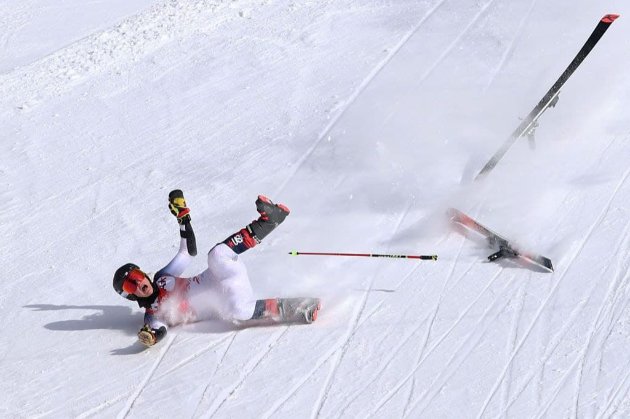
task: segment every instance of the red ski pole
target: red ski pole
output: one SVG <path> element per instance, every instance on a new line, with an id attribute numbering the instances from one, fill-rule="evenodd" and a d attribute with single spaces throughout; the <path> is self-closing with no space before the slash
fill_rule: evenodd
<path id="1" fill-rule="evenodd" d="M 304 255 L 327 256 L 338 256 L 361 257 L 373 257 L 396 258 L 410 259 L 431 260 L 437 260 L 438 256 L 436 255 L 404 255 L 388 254 L 354 253 L 342 253 L 320 252 L 304 252 L 292 251 L 288 253 L 293 256 Z"/>

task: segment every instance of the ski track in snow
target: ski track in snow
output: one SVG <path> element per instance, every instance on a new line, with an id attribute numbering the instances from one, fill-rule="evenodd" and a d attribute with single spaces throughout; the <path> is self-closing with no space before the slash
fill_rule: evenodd
<path id="1" fill-rule="evenodd" d="M 333 384 L 339 367 L 347 351 L 351 341 L 358 329 L 359 323 L 362 317 L 372 290 L 379 271 L 377 270 L 370 278 L 368 288 L 364 293 L 347 331 L 345 341 L 341 349 L 336 355 L 330 372 L 323 386 L 323 390 L 313 412 L 314 417 L 319 417 L 328 397 L 331 388 Z M 413 203 L 411 202 L 407 204 L 406 208 L 399 217 L 392 229 L 391 236 L 394 236 L 399 229 L 403 222 Z"/>
<path id="2" fill-rule="evenodd" d="M 418 321 L 416 326 L 401 339 L 399 337 L 399 342 L 388 354 L 385 361 L 380 368 L 374 371 L 374 375 L 368 380 L 363 383 L 356 391 L 345 398 L 341 400 L 341 407 L 338 413 L 338 417 L 342 418 L 355 400 L 368 390 L 369 386 L 382 376 L 388 369 L 391 364 L 396 358 L 400 352 L 413 337 L 424 327 L 428 320 L 428 316 L 420 321 Z M 386 339 L 391 336 L 392 330 L 396 331 L 396 327 L 392 326 L 383 335 L 383 339 Z M 374 346 L 380 346 L 378 342 Z"/>
<path id="3" fill-rule="evenodd" d="M 244 368 L 244 371 L 236 383 L 234 383 L 226 388 L 217 396 L 205 415 L 202 416 L 205 418 L 209 418 L 214 417 L 229 398 L 239 390 L 246 380 L 263 361 L 267 358 L 278 342 L 290 330 L 290 326 L 285 326 L 280 330 L 272 334 L 266 345 L 268 350 L 262 351 L 260 355 L 252 358 Z"/>
<path id="4" fill-rule="evenodd" d="M 590 206 L 590 225 L 562 260 L 561 271 L 550 276 L 549 286 L 531 318 L 524 321 L 528 283 L 533 282 L 534 274 L 511 274 L 501 266 L 474 298 L 441 333 L 437 334 L 441 312 L 456 313 L 459 308 L 445 307 L 449 296 L 467 277 L 475 275 L 479 262 L 466 263 L 461 256 L 468 239 L 452 240 L 455 256 L 436 288 L 437 299 L 401 335 L 395 324 L 388 326 L 383 334 L 373 341 L 374 345 L 395 336 L 396 342 L 364 380 L 337 393 L 342 369 L 348 363 L 357 335 L 374 319 L 390 297 L 375 294 L 379 270 L 363 277 L 369 283 L 356 304 L 348 324 L 335 329 L 335 343 L 317 353 L 312 366 L 289 385 L 279 385 L 276 398 L 261 406 L 263 419 L 274 417 L 317 374 L 325 377 L 313 404 L 299 406 L 314 418 L 327 416 L 326 410 L 334 401 L 340 408 L 329 416 L 381 417 L 389 415 L 386 408 L 394 398 L 402 395 L 402 417 L 424 417 L 475 350 L 486 341 L 490 329 L 507 307 L 514 303 L 515 309 L 501 341 L 504 357 L 491 372 L 490 385 L 476 417 L 491 415 L 510 417 L 510 410 L 536 385 L 531 417 L 550 417 L 558 412 L 553 410 L 556 403 L 568 404 L 566 414 L 572 417 L 617 417 L 627 413 L 630 388 L 630 359 L 625 357 L 621 372 L 612 379 L 605 376 L 606 346 L 630 302 L 628 256 L 630 249 L 630 221 L 624 225 L 612 252 L 601 259 L 607 286 L 600 301 L 595 280 L 584 292 L 585 298 L 574 306 L 558 328 L 544 326 L 553 320 L 553 309 L 573 271 L 577 270 L 589 243 L 600 230 L 621 190 L 626 187 L 630 168 L 621 174 L 611 191 L 605 190 L 600 201 Z M 19 111 L 22 115 L 104 72 L 126 72 L 133 65 L 173 40 L 211 31 L 237 16 L 237 10 L 219 13 L 220 9 L 233 9 L 234 2 L 217 0 L 165 1 L 111 28 L 97 32 L 31 64 L 0 75 L 0 115 L 9 117 Z M 240 373 L 217 394 L 209 390 L 240 333 L 230 332 L 164 369 L 178 334 L 171 333 L 142 380 L 131 393 L 115 396 L 83 412 L 79 417 L 94 416 L 126 400 L 118 418 L 140 413 L 140 402 L 148 396 L 152 380 L 175 375 L 213 349 L 225 347 L 209 379 L 199 382 L 199 390 L 205 385 L 192 416 L 220 417 L 249 379 L 272 354 L 284 337 L 289 337 L 291 328 L 286 326 L 266 337 L 266 348 L 249 358 Z M 285 191 L 324 140 L 400 51 L 441 8 L 447 0 L 437 0 L 420 20 L 365 77 L 335 111 L 328 122 L 297 160 L 274 194 Z M 138 162 L 154 159 L 155 153 L 150 150 L 148 154 L 128 160 L 118 173 L 87 179 L 84 185 L 68 187 L 76 196 L 92 199 L 93 216 L 49 240 L 36 249 L 26 249 L 21 256 L 31 259 L 74 238 L 79 230 L 107 216 L 121 201 L 102 203 L 107 184 L 118 179 L 120 172 L 134 171 Z M 395 381 L 368 412 L 356 405 L 391 368 L 417 339 L 419 344 L 410 357 L 409 373 L 395 376 Z M 420 85 L 432 75 L 494 4 L 496 0 L 486 0 L 467 23 L 449 33 L 454 39 L 416 81 Z M 490 75 L 484 91 L 491 87 L 509 59 L 538 2 L 532 1 Z M 545 373 L 545 368 L 554 368 L 552 361 L 576 324 L 587 326 L 577 348 L 564 355 L 570 363 L 551 379 Z M 421 373 L 433 354 L 442 349 L 447 350 L 442 368 L 429 378 L 431 385 L 420 387 Z M 526 371 L 517 370 L 521 356 L 538 327 L 546 327 L 536 343 L 542 346 L 537 356 L 530 354 Z M 23 280 L 43 272 L 33 270 L 21 275 L 19 266 L 7 269 L 7 276 L 16 278 L 8 288 L 17 287 Z M 272 141 L 242 158 L 248 163 L 263 159 Z M 0 34 L 0 47 L 8 45 L 17 27 L 27 20 L 12 22 L 8 35 Z M 417 265 L 401 278 L 393 289 L 398 290 L 419 272 Z M 393 224 L 394 234 L 398 231 L 413 205 L 411 201 Z M 575 188 L 566 192 L 560 208 L 568 209 L 579 190 Z M 601 165 L 618 139 L 612 139 L 603 149 L 595 166 Z M 459 332 L 476 307 L 481 313 L 466 330 Z M 41 205 L 63 200 L 64 193 L 47 196 Z M 213 172 L 211 180 L 223 178 L 229 171 Z M 593 310 L 592 320 L 581 320 L 588 308 Z M 256 2 L 237 1 L 238 6 L 256 6 Z M 452 347 L 445 348 L 447 339 L 456 336 Z M 488 294 L 494 297 L 491 301 L 480 303 Z M 563 216 L 568 212 L 558 209 L 556 215 Z M 64 263 L 80 259 L 69 256 Z M 592 307 L 596 294 L 599 306 Z"/>
<path id="5" fill-rule="evenodd" d="M 579 416 L 578 402 L 580 387 L 580 383 L 582 376 L 583 363 L 588 352 L 589 347 L 594 335 L 598 329 L 598 323 L 605 309 L 611 307 L 606 303 L 613 292 L 614 286 L 617 282 L 617 280 L 611 282 L 607 295 L 604 299 L 597 314 L 596 320 L 593 323 L 589 336 L 580 354 L 575 359 L 571 365 L 566 371 L 563 376 L 558 382 L 555 388 L 550 392 L 545 393 L 551 395 L 546 403 L 539 412 L 537 417 L 543 417 L 551 405 L 555 400 L 560 391 L 568 386 L 566 383 L 570 377 L 574 374 L 574 370 L 578 370 L 576 382 L 577 386 L 575 393 L 576 400 L 574 406 L 574 411 L 572 416 L 576 417 Z M 587 304 L 596 286 L 590 290 L 588 300 L 576 310 L 576 316 L 570 319 L 578 318 L 577 316 Z M 611 258 L 612 259 L 618 255 L 614 254 Z M 549 354 L 550 356 L 553 352 L 553 349 Z M 558 339 L 559 344 L 562 339 Z M 557 345 L 553 347 L 555 351 Z M 605 278 L 606 271 L 603 274 Z M 569 324 L 573 324 L 572 320 Z M 545 357 L 546 361 L 549 357 Z"/>
<path id="6" fill-rule="evenodd" d="M 460 238 L 460 246 L 458 250 L 457 254 L 452 263 L 451 268 L 446 278 L 443 282 L 442 288 L 440 294 L 436 303 L 432 311 L 431 317 L 429 323 L 426 334 L 420 348 L 417 359 L 421 359 L 430 341 L 432 329 L 438 313 L 448 284 L 454 275 L 454 273 L 458 265 L 458 261 L 461 255 L 463 248 L 465 244 L 465 238 Z M 468 272 L 468 269 L 464 274 Z"/>
<path id="7" fill-rule="evenodd" d="M 217 372 L 221 366 L 226 356 L 233 344 L 237 336 L 238 332 L 236 332 L 230 335 L 231 338 L 226 347 L 226 348 L 217 364 L 214 369 L 206 385 L 198 402 L 194 412 L 193 417 L 197 416 L 200 408 L 207 399 L 207 393 L 211 383 L 212 383 Z"/>
<path id="8" fill-rule="evenodd" d="M 395 396 L 400 389 L 412 378 L 417 370 L 422 366 L 425 361 L 451 333 L 461 322 L 484 294 L 491 288 L 494 283 L 500 276 L 504 268 L 500 268 L 493 277 L 477 296 L 460 314 L 454 322 L 432 345 L 426 352 L 422 358 L 411 369 L 410 373 L 401 379 L 384 397 L 379 400 L 370 416 L 376 414 L 391 398 Z"/>
<path id="9" fill-rule="evenodd" d="M 363 317 L 362 315 L 365 310 L 368 298 L 370 294 L 369 292 L 365 292 L 360 305 L 359 305 L 347 330 L 346 334 L 344 334 L 341 340 L 343 342 L 338 350 L 334 354 L 332 365 L 322 388 L 322 392 L 315 405 L 311 417 L 315 419 L 321 417 L 321 413 L 329 397 L 331 388 L 335 380 L 337 372 L 350 345 L 350 342 L 363 322 L 359 322 Z M 374 275 L 371 280 L 374 281 Z"/>
<path id="10" fill-rule="evenodd" d="M 418 413 L 412 417 L 423 417 L 424 411 L 429 405 L 439 394 L 443 387 L 453 375 L 457 373 L 462 364 L 467 360 L 467 356 L 472 352 L 483 339 L 487 330 L 490 328 L 510 303 L 511 298 L 505 298 L 504 294 L 512 285 L 513 277 L 506 281 L 502 289 L 496 296 L 492 303 L 488 305 L 477 323 L 471 329 L 470 333 L 467 334 L 458 347 L 454 350 L 452 355 L 446 363 L 448 367 L 443 369 L 432 381 L 430 385 L 426 388 L 417 401 L 412 404 L 409 410 L 409 414 L 403 417 L 409 417 L 419 403 L 423 403 L 420 408 Z M 491 312 L 494 312 L 494 316 L 490 318 Z"/>
<path id="11" fill-rule="evenodd" d="M 333 347 L 316 361 L 314 367 L 303 376 L 293 387 L 289 389 L 287 393 L 276 401 L 261 417 L 267 419 L 271 417 L 275 413 L 325 364 L 342 350 L 346 342 L 345 336 L 342 336 Z M 370 319 L 372 315 L 378 311 L 382 305 L 382 303 L 378 303 L 367 315 L 363 317 L 359 323 L 359 328 L 368 320 Z"/>
<path id="12" fill-rule="evenodd" d="M 215 348 L 219 346 L 229 339 L 230 341 L 227 346 L 228 350 L 235 338 L 238 332 L 232 332 L 210 343 L 206 346 L 187 357 L 181 360 L 158 376 L 156 378 L 161 378 L 172 373 L 172 372 L 177 371 L 182 367 L 195 360 L 200 356 Z"/>
<path id="13" fill-rule="evenodd" d="M 628 404 L 628 397 L 630 393 L 630 372 L 626 372 L 623 381 L 617 388 L 609 398 L 609 402 L 608 403 L 597 418 L 609 418 L 614 417 L 616 412 L 620 405 L 624 403 Z M 624 366 L 623 370 L 630 371 L 630 361 Z M 630 411 L 630 405 L 626 409 Z"/>
<path id="14" fill-rule="evenodd" d="M 442 52 L 422 75 L 418 78 L 416 82 L 411 84 L 416 89 L 424 83 L 441 63 L 450 55 L 453 50 L 462 40 L 466 34 L 485 13 L 489 7 L 493 4 L 495 0 L 490 0 L 481 7 L 478 12 L 472 18 L 466 26 L 460 31 L 456 37 Z M 386 122 L 392 119 L 400 105 L 400 100 L 396 99 L 383 119 Z M 437 10 L 445 1 L 444 0 L 439 3 L 423 21 L 434 14 Z M 420 24 L 415 31 L 416 32 L 420 28 Z"/>
<path id="15" fill-rule="evenodd" d="M 490 78 L 483 91 L 486 92 L 492 85 L 494 81 L 500 72 L 503 68 L 509 57 L 514 49 L 514 46 L 519 38 L 527 21 L 528 21 L 531 15 L 538 0 L 532 0 L 529 9 L 519 23 L 514 35 L 507 47 L 505 49 L 499 62 L 492 72 Z"/>
<path id="16" fill-rule="evenodd" d="M 561 275 L 558 276 L 554 285 L 540 306 L 516 348 L 511 355 L 494 385 L 490 391 L 477 417 L 481 418 L 485 412 L 503 380 L 505 379 L 510 366 L 518 354 L 546 308 L 555 294 L 563 280 L 582 251 L 595 230 L 600 225 L 609 209 L 612 202 L 616 195 L 627 179 L 630 172 L 628 168 L 612 192 L 608 200 L 603 207 L 599 215 L 593 223 L 566 265 Z M 582 302 L 577 308 L 573 310 L 563 328 L 554 335 L 546 346 L 546 350 L 542 360 L 538 360 L 536 368 L 530 368 L 530 373 L 525 383 L 516 394 L 520 395 L 533 376 L 534 373 L 544 367 L 545 363 L 553 353 L 555 349 L 561 342 L 563 337 L 568 331 L 584 307 L 587 302 Z M 512 398 L 506 409 L 510 407 L 517 398 Z M 505 409 L 502 414 L 506 413 Z"/>
<path id="17" fill-rule="evenodd" d="M 405 404 L 403 410 L 403 417 L 406 415 L 415 395 L 416 379 L 415 375 L 414 375 Z M 416 364 L 421 361 L 422 350 L 417 352 L 416 356 L 413 363 Z M 427 318 L 423 320 L 420 324 L 422 325 L 428 320 L 428 316 Z M 471 269 L 474 264 L 470 264 L 469 269 Z M 465 274 L 460 277 L 460 278 L 464 278 Z M 424 288 L 424 286 L 420 292 L 421 293 Z M 431 314 L 428 315 L 431 316 Z"/>
<path id="18" fill-rule="evenodd" d="M 386 361 L 375 373 L 372 377 L 353 393 L 341 400 L 341 407 L 339 411 L 339 417 L 343 417 L 345 413 L 353 402 L 368 389 L 370 385 L 383 375 L 387 371 L 387 367 L 391 364 L 407 342 L 410 339 L 428 322 L 430 313 L 423 320 L 419 321 L 417 326 L 412 331 L 412 333 L 408 334 L 394 350 L 389 353 Z M 381 334 L 381 339 L 374 342 L 374 347 L 380 347 L 382 340 L 386 340 L 393 334 L 398 334 L 398 325 L 394 322 L 386 331 Z M 397 291 L 401 284 L 411 277 L 421 267 L 416 265 L 409 274 L 405 275 L 402 281 L 393 288 Z M 408 305 L 400 309 L 401 314 L 400 321 L 406 320 L 406 314 L 410 305 L 415 304 L 415 301 L 410 301 Z M 427 285 L 429 281 L 423 281 L 423 285 L 418 293 L 420 295 Z"/>
<path id="19" fill-rule="evenodd" d="M 574 399 L 574 403 L 572 415 L 577 417 L 579 413 L 581 387 L 583 378 L 586 359 L 589 353 L 595 351 L 589 351 L 597 334 L 603 331 L 610 333 L 613 324 L 609 321 L 604 327 L 603 323 L 606 317 L 612 318 L 612 314 L 615 306 L 617 294 L 619 287 L 626 282 L 629 277 L 627 267 L 618 261 L 615 267 L 617 272 L 613 275 L 614 279 L 610 283 L 607 293 L 603 300 L 583 349 L 582 353 L 579 358 L 580 362 L 575 382 Z M 611 258 L 620 261 L 624 260 L 622 255 L 630 255 L 630 222 L 627 222 L 625 227 L 620 237 L 620 243 L 617 243 L 613 248 L 618 249 Z M 597 353 L 602 354 L 604 350 L 603 346 L 606 340 L 602 339 L 597 349 Z M 611 264 L 607 264 L 607 268 L 610 268 Z"/>
<path id="20" fill-rule="evenodd" d="M 349 408 L 351 403 L 367 390 L 369 385 L 376 381 L 387 369 L 384 367 L 380 368 L 374 376 L 353 394 L 348 398 L 345 399 L 341 402 L 345 404 L 341 410 L 342 414 Z M 388 327 L 387 331 L 383 332 L 381 336 L 381 339 L 374 342 L 375 347 L 380 347 L 382 340 L 389 339 L 391 335 L 398 336 L 398 324 L 395 322 Z M 406 306 L 401 306 L 400 311 L 401 315 L 399 321 L 402 322 L 407 321 L 407 313 L 412 305 L 417 303 L 414 301 L 409 301 Z M 419 322 L 418 326 L 408 338 L 413 337 L 429 320 L 431 313 L 428 313 L 426 317 Z M 402 280 L 395 288 L 397 291 L 401 284 L 410 278 L 421 266 L 417 266 L 408 274 Z M 386 366 L 396 359 L 395 357 L 402 348 L 401 344 L 397 349 L 392 352 L 390 357 L 386 363 Z M 421 295 L 425 288 L 429 285 L 429 281 L 423 281 L 423 285 L 417 293 Z"/>
<path id="21" fill-rule="evenodd" d="M 468 32 L 485 13 L 489 7 L 493 4 L 495 0 L 490 0 L 482 6 L 477 13 L 461 31 L 453 41 L 444 49 L 442 53 L 435 61 L 425 72 L 419 79 L 418 85 L 422 84 L 435 70 L 451 53 L 455 47 L 459 44 Z"/>
<path id="22" fill-rule="evenodd" d="M 388 56 L 377 65 L 373 71 L 366 77 L 353 94 L 346 102 L 345 106 L 341 107 L 338 113 L 324 129 L 315 142 L 298 161 L 292 175 L 288 176 L 286 181 L 279 187 L 275 194 L 277 195 L 282 191 L 304 163 L 311 155 L 321 141 L 330 131 L 345 112 L 355 101 L 370 83 L 391 60 L 402 47 L 417 31 L 428 18 L 446 1 L 442 0 L 432 9 L 423 18 L 396 46 Z M 343 348 L 347 348 L 347 342 L 353 336 L 362 313 L 374 280 L 373 276 L 370 285 L 370 289 L 366 292 L 361 306 L 349 331 L 348 338 Z M 316 414 L 317 416 L 327 396 L 327 390 L 325 390 L 321 399 L 319 408 Z M 344 350 L 342 350 L 338 357 L 337 367 L 343 357 Z M 333 367 L 330 378 L 334 377 L 334 372 L 337 368 Z M 403 221 L 404 213 L 399 223 Z M 329 384 L 327 382 L 325 389 Z"/>
<path id="23" fill-rule="evenodd" d="M 618 138 L 612 137 L 599 152 L 597 160 L 591 165 L 591 171 L 597 172 L 599 167 L 605 165 L 604 161 L 613 145 L 617 144 Z M 543 381 L 545 369 L 544 364 L 538 371 L 540 377 L 535 381 L 537 388 L 537 404 L 542 403 L 543 393 Z M 571 200 L 575 194 L 574 191 L 567 191 L 562 201 L 562 205 L 570 206 Z M 556 241 L 559 239 L 557 233 L 551 241 Z M 550 313 L 554 311 L 551 309 L 546 311 Z M 548 336 L 544 340 L 548 342 L 549 338 Z M 543 325 L 550 322 L 542 322 Z M 522 392 L 525 389 L 521 389 Z M 511 406 L 512 402 L 509 403 Z"/>
<path id="24" fill-rule="evenodd" d="M 598 379 L 600 373 L 605 369 L 602 367 L 603 357 L 603 348 L 606 342 L 611 336 L 613 332 L 614 326 L 619 320 L 624 310 L 630 306 L 630 274 L 626 274 L 626 275 L 622 282 L 623 284 L 623 288 L 622 293 L 616 293 L 615 298 L 615 303 L 611 311 L 614 311 L 615 306 L 619 308 L 617 315 L 612 314 L 607 326 L 608 332 L 606 336 L 602 340 L 601 346 L 602 352 L 599 353 L 598 374 Z M 611 388 L 609 394 L 605 395 L 608 400 L 607 408 L 602 411 L 606 412 L 611 405 L 618 394 L 626 395 L 624 399 L 628 401 L 628 392 L 630 388 L 624 392 L 622 391 L 623 383 L 621 383 L 618 389 Z M 621 370 L 626 372 L 622 379 L 624 382 L 629 380 L 630 375 L 630 359 Z M 625 272 L 630 273 L 628 269 L 629 261 L 627 257 L 623 262 L 619 262 L 621 267 L 620 272 L 626 271 Z M 630 246 L 629 244 L 625 250 L 625 255 L 629 254 Z M 630 405 L 627 410 L 630 410 Z"/>
<path id="25" fill-rule="evenodd" d="M 546 391 L 546 394 L 550 394 L 547 403 L 542 406 L 542 407 L 536 415 L 535 418 L 547 417 L 547 412 L 550 407 L 557 397 L 560 392 L 564 387 L 568 379 L 572 373 L 579 363 L 579 357 L 577 357 L 569 367 L 566 372 L 563 376 L 558 382 L 555 388 L 550 391 Z"/>
<path id="26" fill-rule="evenodd" d="M 343 343 L 340 350 L 335 353 L 330 371 L 322 387 L 322 391 L 313 409 L 312 417 L 317 418 L 321 416 L 321 412 L 329 396 L 329 393 L 335 379 L 337 371 L 343 359 L 352 338 L 357 331 L 362 315 L 365 310 L 372 286 L 376 276 L 376 273 L 371 276 L 368 290 L 364 292 L 360 302 L 357 306 L 344 336 L 342 339 Z"/>
<path id="27" fill-rule="evenodd" d="M 120 198 L 99 209 L 95 204 L 92 216 L 81 222 L 75 224 L 75 229 L 65 231 L 46 243 L 42 246 L 27 249 L 24 253 L 24 258 L 33 258 L 45 251 L 58 247 L 60 243 L 70 242 L 82 228 L 107 215 L 110 210 L 120 205 L 127 198 Z M 136 158 L 131 163 L 126 166 L 121 168 L 119 172 L 106 175 L 95 180 L 90 179 L 86 184 L 80 186 L 70 185 L 64 193 L 54 194 L 47 197 L 45 201 L 49 202 L 61 198 L 69 191 L 78 196 L 84 196 L 83 191 L 96 191 L 94 200 L 97 201 L 99 192 L 104 184 L 119 177 L 120 172 L 133 171 L 141 161 L 146 161 L 153 158 L 154 154 L 147 154 L 142 157 Z M 18 272 L 23 268 L 18 265 L 12 270 L 8 270 L 9 275 L 19 277 Z M 19 285 L 19 282 L 14 282 L 10 285 Z M 24 280 L 27 276 L 21 276 L 20 280 Z"/>
<path id="28" fill-rule="evenodd" d="M 361 94 L 403 47 L 418 31 L 425 22 L 444 4 L 446 0 L 441 0 L 433 7 L 427 13 L 418 23 L 415 27 L 411 30 L 392 48 L 390 53 L 365 77 L 353 93 L 338 110 L 336 114 L 320 133 L 315 141 L 297 161 L 293 170 L 275 192 L 273 196 L 279 196 L 303 165 L 310 157 L 322 141 L 331 131 L 337 123 L 357 99 Z"/>
<path id="29" fill-rule="evenodd" d="M 171 336 L 166 345 L 161 351 L 159 356 L 155 361 L 153 366 L 147 374 L 145 378 L 140 384 L 134 393 L 131 395 L 122 411 L 117 415 L 117 418 L 124 419 L 129 413 L 133 407 L 133 405 L 149 382 L 159 366 L 166 354 L 169 350 L 177 337 L 177 333 Z"/>
<path id="30" fill-rule="evenodd" d="M 505 353 L 509 354 L 513 352 L 518 340 L 518 329 L 522 319 L 525 302 L 526 294 L 525 290 L 526 284 L 530 282 L 531 278 L 531 274 L 530 273 L 528 280 L 523 282 L 520 287 L 516 298 L 518 305 L 517 309 L 515 310 L 511 329 L 506 341 L 506 349 Z M 507 405 L 511 387 L 513 381 L 512 370 L 512 365 L 508 371 L 507 378 L 504 382 L 501 405 L 505 406 Z M 506 408 L 506 417 L 509 413 Z"/>
<path id="31" fill-rule="evenodd" d="M 451 265 L 451 268 L 447 276 L 444 280 L 441 292 L 435 307 L 430 315 L 430 319 L 426 334 L 415 359 L 414 364 L 418 366 L 423 362 L 423 355 L 429 343 L 432 329 L 440 307 L 441 302 L 444 296 L 449 283 L 453 277 L 456 268 L 457 268 L 460 257 L 466 242 L 466 237 L 459 238 L 460 244 L 458 252 Z M 404 415 L 408 410 L 410 404 L 411 406 L 414 393 L 415 380 L 415 375 L 414 373 L 410 391 L 405 405 L 403 411 Z M 472 262 L 464 271 L 455 282 L 453 287 L 457 285 L 468 273 L 476 264 L 476 262 Z M 390 398 L 396 394 L 392 392 Z M 388 398 L 384 403 L 390 400 Z M 380 405 L 376 410 L 380 409 Z"/>
<path id="32" fill-rule="evenodd" d="M 88 410 L 77 416 L 77 418 L 81 418 L 81 419 L 95 416 L 104 409 L 105 409 L 127 398 L 127 395 L 124 394 L 117 397 L 108 400 Z"/>
<path id="33" fill-rule="evenodd" d="M 526 389 L 536 374 L 540 373 L 547 362 L 561 343 L 563 343 L 563 339 L 571 328 L 576 320 L 587 305 L 588 300 L 586 300 L 573 310 L 562 328 L 555 335 L 551 336 L 548 343 L 545 348 L 545 352 L 535 365 L 535 367 L 529 367 L 529 373 L 522 379 L 520 384 L 512 397 L 504 407 L 500 414 L 503 415 L 507 415 L 509 408 L 517 401 L 520 396 Z M 578 364 L 574 364 L 567 372 L 564 378 L 565 379 L 571 374 L 571 370 Z M 595 283 L 591 292 L 592 293 L 597 284 Z M 562 387 L 564 387 L 564 380 L 562 380 Z M 577 356 L 577 360 L 581 359 Z"/>

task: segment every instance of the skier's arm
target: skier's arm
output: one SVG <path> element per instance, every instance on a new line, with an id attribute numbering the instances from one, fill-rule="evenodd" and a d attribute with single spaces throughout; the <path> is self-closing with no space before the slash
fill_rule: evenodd
<path id="1" fill-rule="evenodd" d="M 192 237 L 193 242 L 195 240 L 190 223 L 180 225 L 180 246 L 178 251 L 174 258 L 163 268 L 157 273 L 155 277 L 158 278 L 164 275 L 168 275 L 177 277 L 181 275 L 191 262 L 192 257 L 189 251 L 188 244 Z"/>
<path id="2" fill-rule="evenodd" d="M 139 340 L 146 346 L 152 346 L 158 342 L 166 335 L 167 331 L 167 326 L 156 318 L 154 314 L 150 313 L 148 309 L 145 314 L 144 321 L 144 325 L 138 334 Z"/>
<path id="3" fill-rule="evenodd" d="M 186 204 L 183 194 L 181 190 L 172 190 L 169 195 L 169 208 L 171 212 L 177 219 L 180 229 L 180 247 L 178 252 L 174 258 L 163 268 L 157 273 L 156 278 L 164 274 L 175 276 L 181 275 L 189 264 L 192 258 L 197 253 L 195 236 L 191 224 L 190 211 Z"/>

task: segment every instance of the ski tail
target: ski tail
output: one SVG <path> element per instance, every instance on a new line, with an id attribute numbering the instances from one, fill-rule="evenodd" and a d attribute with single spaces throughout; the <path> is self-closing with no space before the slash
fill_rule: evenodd
<path id="1" fill-rule="evenodd" d="M 537 120 L 548 107 L 553 106 L 552 103 L 557 97 L 561 88 L 599 41 L 611 25 L 619 16 L 618 14 L 607 14 L 602 17 L 585 43 L 565 70 L 553 85 L 512 134 L 497 151 L 484 166 L 475 178 L 476 181 L 491 171 L 498 163 L 516 141 L 516 140 L 529 133 L 536 125 Z"/>

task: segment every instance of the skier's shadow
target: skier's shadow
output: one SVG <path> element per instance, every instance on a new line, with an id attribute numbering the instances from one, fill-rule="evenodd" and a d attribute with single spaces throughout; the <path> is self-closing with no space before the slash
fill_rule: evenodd
<path id="1" fill-rule="evenodd" d="M 138 312 L 134 313 L 130 307 L 122 306 L 94 305 L 65 305 L 43 304 L 31 304 L 23 307 L 38 311 L 77 310 L 94 310 L 97 312 L 84 315 L 79 319 L 57 321 L 49 323 L 43 326 L 48 330 L 61 331 L 100 330 L 122 330 L 126 335 L 135 336 L 138 331 L 138 325 L 143 323 L 143 314 Z M 126 348 L 114 349 L 111 353 L 117 355 L 122 355 L 138 353 L 146 348 L 137 342 Z"/>

